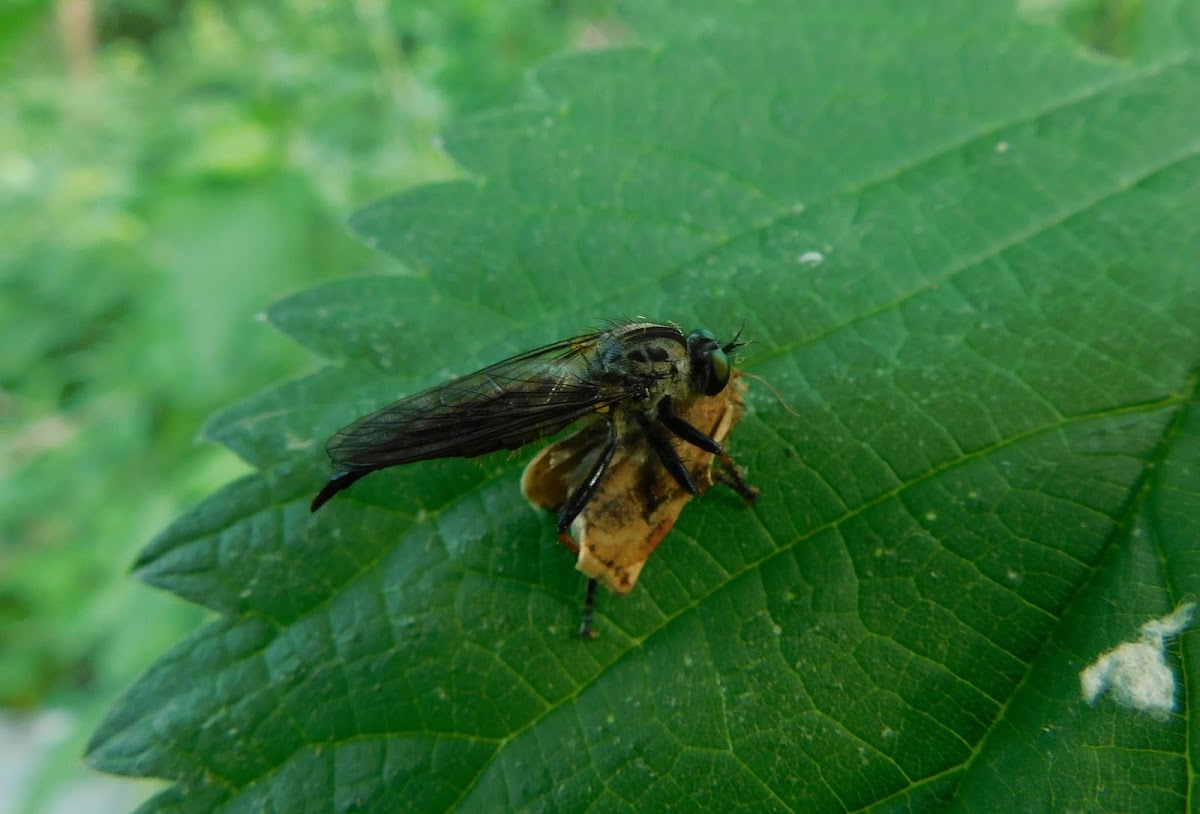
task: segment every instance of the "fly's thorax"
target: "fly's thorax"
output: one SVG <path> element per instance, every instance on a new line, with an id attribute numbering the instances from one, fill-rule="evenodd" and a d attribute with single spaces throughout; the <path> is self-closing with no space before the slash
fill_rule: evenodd
<path id="1" fill-rule="evenodd" d="M 632 385 L 641 390 L 638 400 L 655 406 L 666 395 L 677 399 L 687 398 L 691 391 L 691 362 L 686 338 L 677 327 L 652 323 L 632 323 L 614 328 L 598 343 L 596 358 L 596 372 L 599 377 L 628 386 Z"/>

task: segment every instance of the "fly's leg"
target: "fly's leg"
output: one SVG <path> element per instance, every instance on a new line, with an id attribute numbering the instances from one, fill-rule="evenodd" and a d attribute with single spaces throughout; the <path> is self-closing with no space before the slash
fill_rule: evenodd
<path id="1" fill-rule="evenodd" d="M 577 556 L 580 552 L 579 546 L 570 536 L 567 532 L 561 531 L 557 531 L 557 541 L 573 555 Z"/>
<path id="2" fill-rule="evenodd" d="M 742 496 L 746 503 L 753 504 L 757 499 L 759 492 L 744 481 L 731 458 L 720 443 L 678 416 L 671 412 L 669 399 L 663 399 L 659 412 L 659 419 L 669 430 L 682 439 L 707 452 L 711 453 L 719 458 L 729 478 L 729 485 Z"/>
<path id="3" fill-rule="evenodd" d="M 698 494 L 699 489 L 693 477 L 678 455 L 672 444 L 670 439 L 660 428 L 656 422 L 639 414 L 637 418 L 646 438 L 664 466 L 683 489 L 692 495 Z"/>
<path id="4" fill-rule="evenodd" d="M 595 494 L 603 480 L 604 475 L 615 453 L 618 444 L 615 425 L 609 422 L 607 438 L 603 449 L 584 480 L 568 498 L 559 516 L 557 523 L 557 531 L 559 542 L 575 555 L 579 554 L 579 547 L 568 533 L 572 523 Z M 591 577 L 587 584 L 584 609 L 579 634 L 582 638 L 593 638 L 595 635 L 592 629 L 597 581 Z"/>
<path id="5" fill-rule="evenodd" d="M 608 466 L 614 455 L 618 445 L 615 425 L 610 422 L 608 426 L 608 434 L 602 450 L 583 481 L 567 499 L 558 517 L 557 530 L 559 541 L 573 553 L 578 553 L 579 547 L 570 537 L 568 532 L 572 523 L 599 489 Z"/>
<path id="6" fill-rule="evenodd" d="M 739 493 L 748 504 L 753 505 L 760 494 L 760 490 L 745 483 L 740 476 L 736 468 L 731 467 L 727 468 L 723 464 L 721 468 L 713 473 L 714 481 L 720 483 L 726 487 Z M 748 489 L 751 494 L 748 498 L 743 489 Z"/>
<path id="7" fill-rule="evenodd" d="M 585 601 L 582 619 L 578 634 L 582 638 L 586 639 L 595 638 L 596 635 L 592 628 L 594 617 L 595 598 L 598 581 L 594 578 L 589 578 L 586 588 Z"/>

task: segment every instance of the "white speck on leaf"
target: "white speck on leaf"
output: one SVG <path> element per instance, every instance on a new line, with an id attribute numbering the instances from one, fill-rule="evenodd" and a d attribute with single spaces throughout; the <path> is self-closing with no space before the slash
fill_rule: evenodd
<path id="1" fill-rule="evenodd" d="M 823 263 L 825 259 L 825 255 L 818 251 L 810 251 L 803 252 L 799 257 L 798 260 L 801 265 L 812 267 L 818 266 Z"/>
<path id="2" fill-rule="evenodd" d="M 301 438 L 289 432 L 287 435 L 286 446 L 287 450 L 293 452 L 305 450 L 309 448 L 313 445 L 313 439 L 309 438 Z"/>
<path id="3" fill-rule="evenodd" d="M 1126 642 L 1106 652 L 1080 673 L 1081 687 L 1084 699 L 1091 705 L 1106 691 L 1120 705 L 1163 718 L 1175 708 L 1175 674 L 1166 660 L 1165 647 L 1168 641 L 1177 636 L 1191 624 L 1196 603 L 1188 602 L 1180 605 L 1170 615 L 1145 623 L 1141 629 L 1142 635 L 1140 641 Z"/>
<path id="4" fill-rule="evenodd" d="M 1010 146 L 1007 141 L 999 141 L 995 146 L 995 152 L 999 154 L 1003 154 L 1007 152 Z"/>

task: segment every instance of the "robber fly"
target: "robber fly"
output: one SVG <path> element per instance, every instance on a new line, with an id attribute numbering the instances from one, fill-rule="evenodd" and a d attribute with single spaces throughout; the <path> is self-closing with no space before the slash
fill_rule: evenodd
<path id="1" fill-rule="evenodd" d="M 736 339 L 722 345 L 711 331 L 698 329 L 685 334 L 676 326 L 642 322 L 619 322 L 597 331 L 544 346 L 399 400 L 346 426 L 330 439 L 326 449 L 338 471 L 310 503 L 312 512 L 371 472 L 396 465 L 444 457 L 473 457 L 504 449 L 515 449 L 556 433 L 587 417 L 601 425 L 596 455 L 560 510 L 557 523 L 558 540 L 576 555 L 580 551 L 568 529 L 601 487 L 613 458 L 621 444 L 643 438 L 667 472 L 689 494 L 698 494 L 697 482 L 673 445 L 674 436 L 719 458 L 728 472 L 730 484 L 750 503 L 758 493 L 744 482 L 721 444 L 679 416 L 682 409 L 697 399 L 719 395 L 731 379 L 730 353 L 741 344 Z M 597 579 L 588 579 L 583 634 L 588 635 Z"/>

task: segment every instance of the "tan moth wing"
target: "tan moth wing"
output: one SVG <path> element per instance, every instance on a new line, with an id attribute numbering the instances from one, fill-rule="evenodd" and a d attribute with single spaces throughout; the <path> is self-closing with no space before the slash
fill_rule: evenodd
<path id="1" fill-rule="evenodd" d="M 668 532 L 691 497 L 667 471 L 644 436 L 639 435 L 619 445 L 600 488 L 571 525 L 571 532 L 579 547 L 577 569 L 604 584 L 613 593 L 624 596 L 634 587 L 643 565 Z M 532 505 L 557 513 L 584 477 L 604 438 L 604 427 L 591 425 L 545 448 L 528 464 L 522 478 L 522 491 Z M 743 414 L 745 383 L 736 369 L 732 370 L 729 385 L 716 396 L 700 396 L 676 408 L 679 417 L 722 444 Z M 676 438 L 674 447 L 702 493 L 713 483 L 712 468 L 715 455 Z"/>

